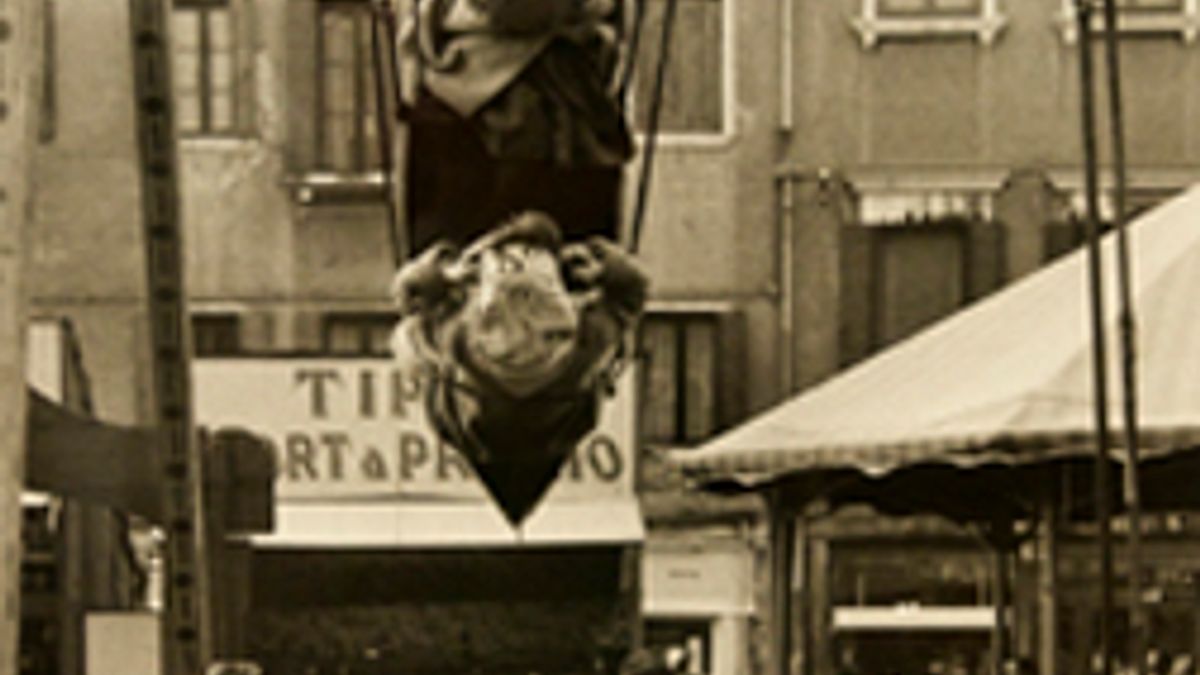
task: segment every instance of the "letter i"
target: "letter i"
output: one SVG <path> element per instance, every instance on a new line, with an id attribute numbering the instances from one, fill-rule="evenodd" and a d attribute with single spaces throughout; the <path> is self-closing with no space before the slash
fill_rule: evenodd
<path id="1" fill-rule="evenodd" d="M 360 372 L 360 394 L 359 398 L 360 406 L 360 413 L 363 418 L 375 417 L 374 377 L 374 373 L 369 370 L 364 370 Z"/>

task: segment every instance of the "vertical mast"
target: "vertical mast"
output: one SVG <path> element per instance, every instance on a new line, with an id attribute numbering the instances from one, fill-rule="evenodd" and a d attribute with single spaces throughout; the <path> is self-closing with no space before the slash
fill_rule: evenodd
<path id="1" fill-rule="evenodd" d="M 133 56 L 136 127 L 140 164 L 143 236 L 147 278 L 147 296 L 155 420 L 161 434 L 162 508 L 166 538 L 164 554 L 164 612 L 162 626 L 163 672 L 167 675 L 200 675 L 208 659 L 206 612 L 208 583 L 204 565 L 199 450 L 191 419 L 190 351 L 183 270 L 183 250 L 167 23 L 167 0 L 129 0 Z"/>
<path id="2" fill-rule="evenodd" d="M 25 382 L 25 296 L 23 282 L 23 262 L 31 196 L 36 186 L 32 183 L 32 157 L 36 128 L 36 97 L 41 67 L 41 3 L 18 0 L 0 0 L 0 571 L 0 675 L 14 675 L 18 672 L 21 538 L 20 494 L 24 481 L 26 403 Z"/>

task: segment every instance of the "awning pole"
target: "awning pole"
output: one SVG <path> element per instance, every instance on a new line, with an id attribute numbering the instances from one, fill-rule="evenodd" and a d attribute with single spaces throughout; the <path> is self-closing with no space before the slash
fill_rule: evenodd
<path id="1" fill-rule="evenodd" d="M 993 631 L 993 672 L 999 675 L 1003 675 L 1006 662 L 1013 656 L 1011 612 L 1012 598 L 1012 556 L 1015 546 L 1015 540 L 1012 521 L 998 521 L 991 524 L 989 542 L 993 557 L 993 570 L 995 586 L 995 627 Z"/>
<path id="2" fill-rule="evenodd" d="M 1082 143 L 1084 161 L 1089 289 L 1090 293 L 1096 450 L 1094 489 L 1100 563 L 1099 608 L 1101 675 L 1112 675 L 1111 623 L 1113 569 L 1109 506 L 1107 383 L 1101 260 L 1100 256 L 1097 169 L 1092 53 L 1091 0 L 1075 0 L 1078 34 Z"/>
<path id="3" fill-rule="evenodd" d="M 794 556 L 796 529 L 796 519 L 794 511 L 785 505 L 777 488 L 768 495 L 771 568 L 770 584 L 771 596 L 770 650 L 773 675 L 791 675 L 792 630 L 792 572 L 795 560 Z"/>
<path id="4" fill-rule="evenodd" d="M 1117 27 L 1117 13 L 1115 0 L 1103 0 L 1104 40 L 1107 67 L 1109 116 L 1114 177 L 1113 193 L 1114 199 L 1113 225 L 1116 231 L 1118 294 L 1118 313 L 1121 365 L 1124 442 L 1127 454 L 1124 476 L 1125 505 L 1129 521 L 1128 550 L 1130 605 L 1129 659 L 1138 675 L 1145 673 L 1146 616 L 1142 604 L 1142 587 L 1141 502 L 1139 484 L 1139 428 L 1136 355 L 1135 313 L 1131 287 L 1130 257 L 1127 233 L 1127 185 L 1120 64 Z"/>

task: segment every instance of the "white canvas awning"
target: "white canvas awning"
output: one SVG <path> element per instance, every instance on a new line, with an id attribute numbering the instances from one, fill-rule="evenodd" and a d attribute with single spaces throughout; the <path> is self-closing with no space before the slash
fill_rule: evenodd
<path id="1" fill-rule="evenodd" d="M 1085 249 L 1079 249 L 1052 264 L 695 449 L 674 455 L 685 471 L 705 483 L 731 482 L 749 487 L 800 471 L 847 468 L 876 477 L 915 463 L 943 463 L 961 467 L 1016 464 L 1093 451 L 1094 423 L 1090 322 Z M 1200 188 L 1193 188 L 1131 222 L 1129 229 L 1137 330 L 1141 441 L 1148 456 L 1200 444 Z M 1103 241 L 1106 284 L 1104 322 L 1108 339 L 1111 430 L 1118 433 L 1122 423 L 1118 360 L 1115 237 L 1110 234 Z"/>

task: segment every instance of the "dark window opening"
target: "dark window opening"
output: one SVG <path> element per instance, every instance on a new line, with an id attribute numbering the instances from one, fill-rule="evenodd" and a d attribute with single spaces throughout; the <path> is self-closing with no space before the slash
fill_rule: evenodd
<path id="1" fill-rule="evenodd" d="M 642 323 L 639 339 L 639 354 L 642 358 L 641 379 L 641 436 L 644 441 L 668 444 L 689 444 L 704 440 L 716 430 L 719 417 L 717 387 L 719 356 L 719 316 L 711 313 L 665 313 L 646 316 Z"/>
<path id="2" fill-rule="evenodd" d="M 322 347 L 325 352 L 337 355 L 372 356 L 386 356 L 390 353 L 389 340 L 399 318 L 394 313 L 346 313 L 332 314 L 325 317 L 322 334 Z"/>
<path id="3" fill-rule="evenodd" d="M 240 317 L 235 314 L 204 314 L 193 316 L 193 342 L 195 355 L 201 357 L 228 356 L 237 354 L 242 351 L 241 338 L 241 324 Z"/>

